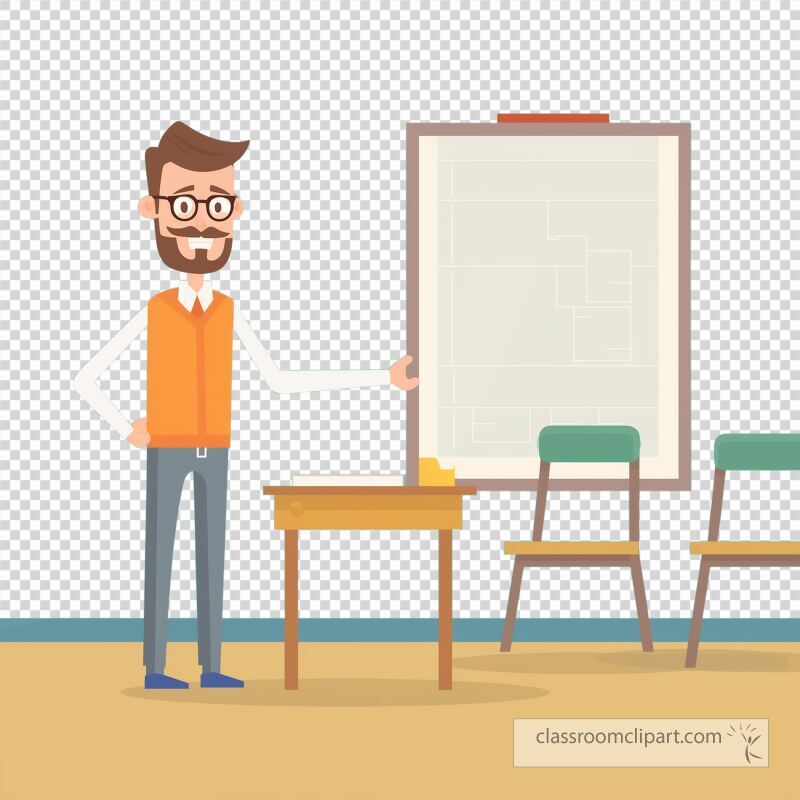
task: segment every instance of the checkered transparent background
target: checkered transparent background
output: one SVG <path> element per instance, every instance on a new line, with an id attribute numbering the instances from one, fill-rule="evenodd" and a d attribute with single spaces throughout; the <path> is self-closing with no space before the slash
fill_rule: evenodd
<path id="1" fill-rule="evenodd" d="M 785 431 L 800 428 L 796 361 L 798 285 L 791 252 L 797 252 L 796 168 L 798 9 L 783 3 L 315 3 L 156 3 L 2 3 L 0 7 L 0 200 L 3 273 L 1 334 L 0 616 L 139 616 L 142 610 L 144 454 L 122 442 L 70 389 L 77 368 L 154 294 L 176 279 L 157 259 L 151 225 L 137 217 L 136 202 L 145 192 L 143 153 L 175 119 L 222 138 L 253 140 L 236 176 L 246 206 L 231 261 L 215 285 L 234 296 L 283 368 L 381 368 L 404 353 L 404 125 L 410 121 L 490 121 L 498 111 L 610 111 L 613 121 L 690 122 L 693 130 L 692 437 L 693 492 L 644 494 L 642 506 L 644 569 L 652 616 L 688 616 L 698 566 L 688 555 L 689 540 L 704 535 L 710 500 L 713 437 L 724 431 Z M 306 397 L 272 395 L 237 349 L 230 482 L 226 615 L 248 617 L 282 615 L 280 539 L 270 528 L 271 502 L 258 493 L 262 483 L 287 483 L 294 472 L 404 472 L 404 397 L 389 387 Z M 436 609 L 434 535 L 398 533 L 301 534 L 301 610 L 303 616 L 433 616 Z M 502 615 L 512 566 L 500 550 L 503 537 L 529 535 L 533 499 L 525 493 L 498 492 L 471 499 L 455 546 L 456 614 L 465 618 Z M 618 570 L 550 570 L 530 574 L 520 608 L 524 616 L 632 616 L 633 602 L 628 578 Z M 770 529 L 788 536 L 800 509 L 800 484 L 778 474 L 731 478 L 723 526 L 735 536 Z M 726 616 L 785 616 L 800 613 L 800 585 L 782 570 L 737 570 L 712 579 L 708 613 Z M 585 529 L 619 531 L 626 508 L 612 495 L 558 493 L 550 505 L 549 530 L 561 536 Z M 177 539 L 171 613 L 191 617 L 195 608 L 189 481 Z M 102 385 L 131 419 L 144 412 L 142 341 L 107 374 Z"/>

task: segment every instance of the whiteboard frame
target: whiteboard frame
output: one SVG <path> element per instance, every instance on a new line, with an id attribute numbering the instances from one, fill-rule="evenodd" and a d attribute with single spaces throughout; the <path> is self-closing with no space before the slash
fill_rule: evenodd
<path id="1" fill-rule="evenodd" d="M 631 136 L 677 137 L 678 144 L 678 439 L 678 477 L 642 479 L 641 488 L 645 490 L 686 491 L 691 489 L 691 354 L 690 341 L 691 213 L 691 125 L 686 123 L 407 123 L 406 133 L 407 339 L 407 351 L 419 365 L 419 146 L 421 137 L 484 136 Z M 419 391 L 407 394 L 406 476 L 408 485 L 418 484 L 419 434 Z M 628 480 L 604 478 L 598 479 L 551 479 L 549 488 L 572 490 L 627 490 Z M 537 479 L 533 476 L 529 479 L 486 479 L 456 480 L 459 485 L 471 484 L 482 490 L 531 490 L 537 487 Z"/>

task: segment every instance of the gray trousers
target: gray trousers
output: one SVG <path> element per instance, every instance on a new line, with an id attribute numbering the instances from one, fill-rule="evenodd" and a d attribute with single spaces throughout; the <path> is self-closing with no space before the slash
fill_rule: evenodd
<path id="1" fill-rule="evenodd" d="M 198 659 L 205 671 L 220 671 L 221 630 L 223 597 L 228 456 L 228 448 L 150 448 L 147 454 L 144 639 L 144 664 L 148 672 L 165 672 L 170 585 L 175 534 L 182 488 L 187 475 L 193 472 L 195 533 Z"/>

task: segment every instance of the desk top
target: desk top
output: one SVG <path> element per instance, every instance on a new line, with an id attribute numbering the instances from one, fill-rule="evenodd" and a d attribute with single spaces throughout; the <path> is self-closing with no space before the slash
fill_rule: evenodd
<path id="1" fill-rule="evenodd" d="M 414 496 L 455 495 L 477 495 L 477 488 L 473 486 L 331 486 L 265 486 L 263 488 L 263 495 L 391 495 Z"/>

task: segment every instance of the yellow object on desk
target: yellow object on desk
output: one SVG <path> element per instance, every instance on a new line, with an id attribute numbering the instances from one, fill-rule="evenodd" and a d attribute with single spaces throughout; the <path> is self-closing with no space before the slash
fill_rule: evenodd
<path id="1" fill-rule="evenodd" d="M 455 486 L 455 469 L 442 469 L 437 458 L 419 458 L 418 478 L 420 486 Z"/>

